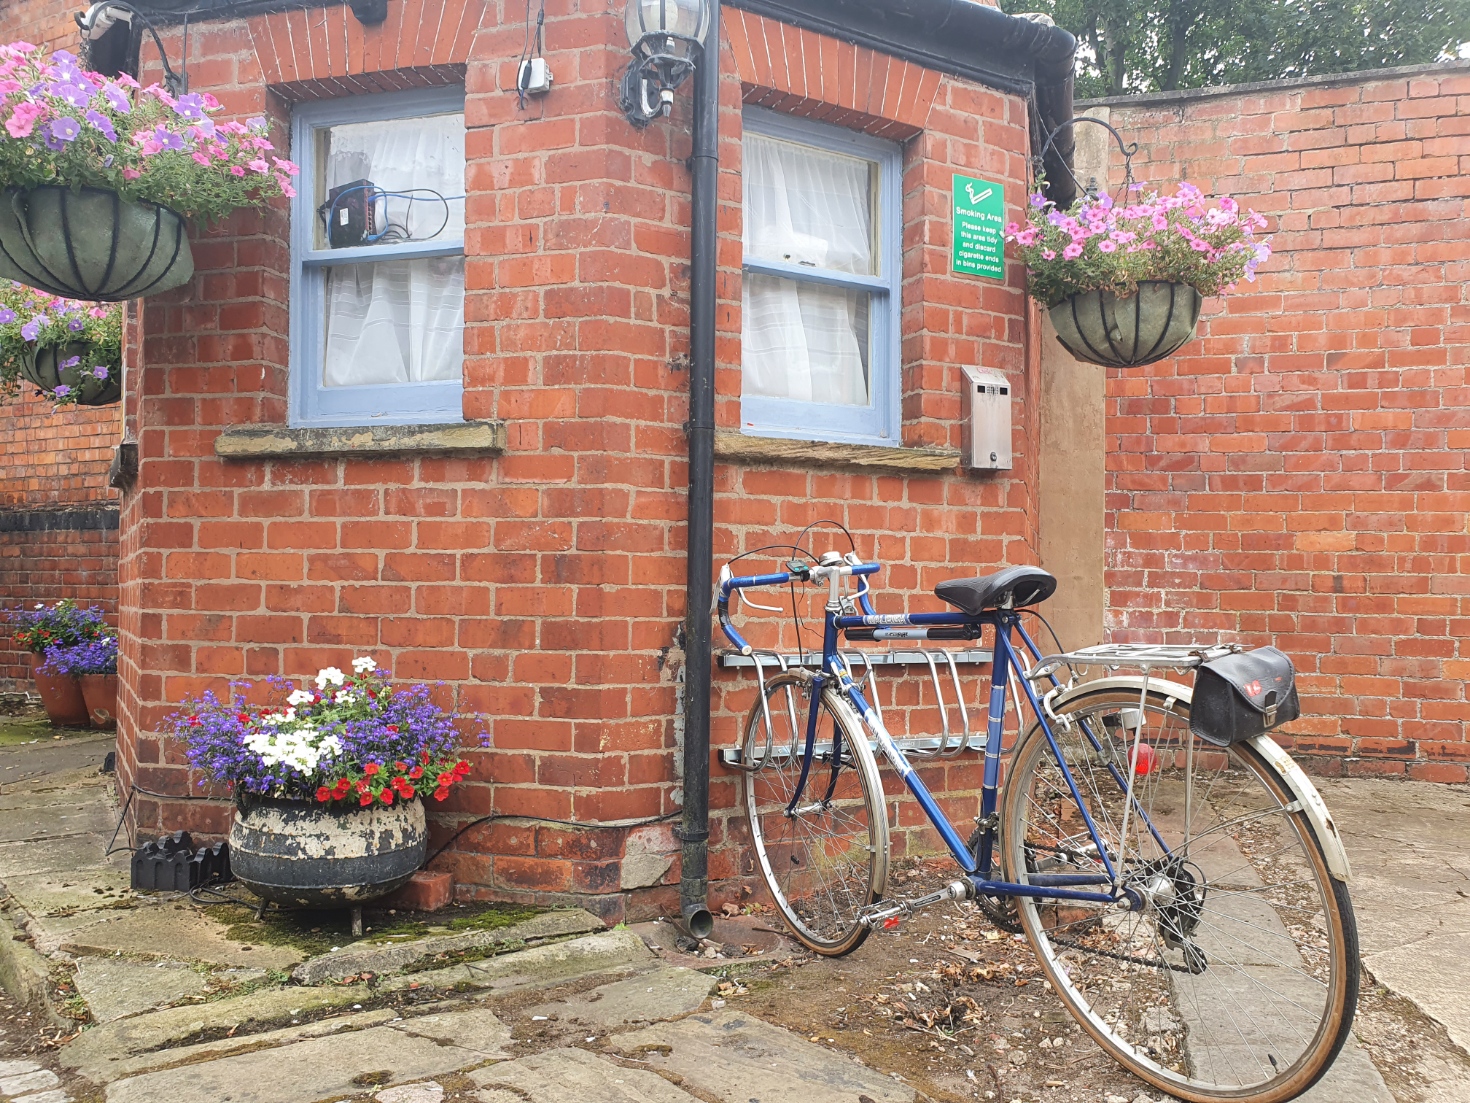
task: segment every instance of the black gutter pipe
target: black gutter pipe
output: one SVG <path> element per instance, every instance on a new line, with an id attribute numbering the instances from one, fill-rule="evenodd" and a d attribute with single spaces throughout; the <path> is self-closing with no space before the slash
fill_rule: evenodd
<path id="1" fill-rule="evenodd" d="M 720 0 L 712 0 L 712 20 L 694 75 L 691 218 L 689 459 L 684 706 L 682 854 L 680 896 L 682 921 L 690 936 L 703 939 L 713 931 L 713 918 L 708 908 L 708 875 L 710 723 L 712 661 L 711 628 L 713 593 L 714 404 L 715 386 L 720 20 Z"/>

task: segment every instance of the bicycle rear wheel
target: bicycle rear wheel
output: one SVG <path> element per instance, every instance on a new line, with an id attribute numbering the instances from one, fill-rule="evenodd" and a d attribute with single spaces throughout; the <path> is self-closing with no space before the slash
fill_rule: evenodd
<path id="1" fill-rule="evenodd" d="M 1149 693 L 1141 703 L 1139 685 L 1085 691 L 1057 710 L 1063 721 L 1052 725 L 1058 748 L 1129 896 L 1125 905 L 1017 898 L 1019 918 L 1052 985 L 1084 1028 L 1120 1063 L 1146 1081 L 1187 1101 L 1280 1103 L 1305 1091 L 1325 1072 L 1350 1034 L 1360 972 L 1355 924 L 1346 887 L 1331 877 L 1314 829 L 1277 771 L 1247 742 L 1222 750 L 1197 740 L 1188 729 L 1188 690 Z M 1043 731 L 1035 724 L 1017 747 L 1005 793 L 1002 853 L 1011 880 L 1035 883 L 1050 875 L 1100 874 L 1104 866 Z M 1140 725 L 1142 743 L 1132 809 L 1127 808 L 1125 781 Z"/>
<path id="2" fill-rule="evenodd" d="M 743 801 L 756 860 L 776 907 L 794 936 L 815 953 L 836 957 L 858 948 L 870 931 L 860 921 L 862 909 L 880 899 L 886 884 L 889 838 L 877 768 L 860 722 L 841 700 L 828 692 L 821 699 L 814 753 L 804 786 L 800 780 L 813 681 L 811 674 L 797 671 L 767 679 L 766 694 L 771 730 L 767 732 L 766 713 L 757 699 L 746 720 L 742 762 L 752 769 L 744 775 Z M 835 771 L 832 750 L 837 735 L 841 749 Z M 788 807 L 801 789 L 794 810 Z"/>

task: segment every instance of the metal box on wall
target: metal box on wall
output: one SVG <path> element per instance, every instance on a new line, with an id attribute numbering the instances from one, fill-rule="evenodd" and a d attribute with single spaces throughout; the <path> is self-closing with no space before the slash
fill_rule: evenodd
<path id="1" fill-rule="evenodd" d="M 989 470 L 1007 470 L 1012 467 L 1011 384 L 1005 376 L 994 370 L 961 365 L 964 382 L 964 394 L 962 406 L 962 447 L 964 464 L 971 468 Z"/>

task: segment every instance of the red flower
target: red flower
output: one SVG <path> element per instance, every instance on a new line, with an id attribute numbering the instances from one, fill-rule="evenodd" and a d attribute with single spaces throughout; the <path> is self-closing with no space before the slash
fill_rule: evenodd
<path id="1" fill-rule="evenodd" d="M 249 715 L 244 712 L 237 713 L 237 720 L 242 723 L 248 723 L 250 719 Z"/>
<path id="2" fill-rule="evenodd" d="M 395 724 L 387 725 L 386 730 L 395 734 L 399 733 L 399 726 Z"/>
<path id="3" fill-rule="evenodd" d="M 386 805 L 391 805 L 393 802 L 393 791 L 389 788 L 384 788 L 381 793 L 380 796 L 381 801 Z"/>
<path id="4" fill-rule="evenodd" d="M 369 762 L 364 767 L 364 773 L 368 776 L 374 776 L 379 772 L 380 768 L 377 763 Z"/>
<path id="5" fill-rule="evenodd" d="M 429 752 L 425 751 L 421 753 L 421 762 L 427 765 L 430 761 L 430 757 Z"/>
<path id="6" fill-rule="evenodd" d="M 445 800 L 448 792 L 447 788 L 442 787 L 437 789 L 433 795 L 436 800 L 441 801 Z"/>
<path id="7" fill-rule="evenodd" d="M 446 788 L 456 780 L 451 773 L 440 773 L 437 778 L 437 784 L 442 788 Z"/>
<path id="8" fill-rule="evenodd" d="M 405 771 L 408 769 L 408 763 L 401 761 L 395 761 L 394 766 L 396 770 Z"/>
<path id="9" fill-rule="evenodd" d="M 466 776 L 471 770 L 471 765 L 466 761 L 460 760 L 454 768 L 454 773 L 460 777 Z"/>
<path id="10" fill-rule="evenodd" d="M 371 805 L 373 803 L 374 799 L 372 795 L 368 793 L 364 793 L 360 799 L 360 805 L 364 807 Z"/>
<path id="11" fill-rule="evenodd" d="M 408 777 L 415 780 L 423 776 L 424 771 L 421 766 L 415 765 L 412 769 L 408 771 Z"/>
<path id="12" fill-rule="evenodd" d="M 369 783 L 364 779 L 358 781 L 355 786 L 357 791 L 360 793 L 366 794 L 369 789 Z"/>
<path id="13" fill-rule="evenodd" d="M 340 778 L 337 782 L 335 788 L 339 795 L 345 794 L 351 787 L 351 782 L 345 778 Z"/>
<path id="14" fill-rule="evenodd" d="M 325 787 L 319 787 L 316 793 L 316 799 L 320 802 L 327 802 L 332 798 L 333 792 Z"/>

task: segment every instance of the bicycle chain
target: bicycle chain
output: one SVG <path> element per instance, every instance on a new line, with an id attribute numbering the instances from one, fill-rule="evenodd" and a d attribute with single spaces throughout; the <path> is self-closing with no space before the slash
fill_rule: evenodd
<path id="1" fill-rule="evenodd" d="M 1013 898 L 1006 898 L 983 895 L 976 898 L 976 904 L 996 927 L 1009 933 L 1025 933 Z M 1089 947 L 1082 944 L 1048 936 L 1053 944 L 1120 961 L 1195 975 L 1187 966 L 1175 965 L 1161 959 L 1150 959 Z M 969 841 L 969 847 L 973 853 L 982 832 L 982 828 L 976 828 Z M 1051 848 L 1042 846 L 1041 849 L 1050 849 L 1063 854 L 1062 848 Z"/>

